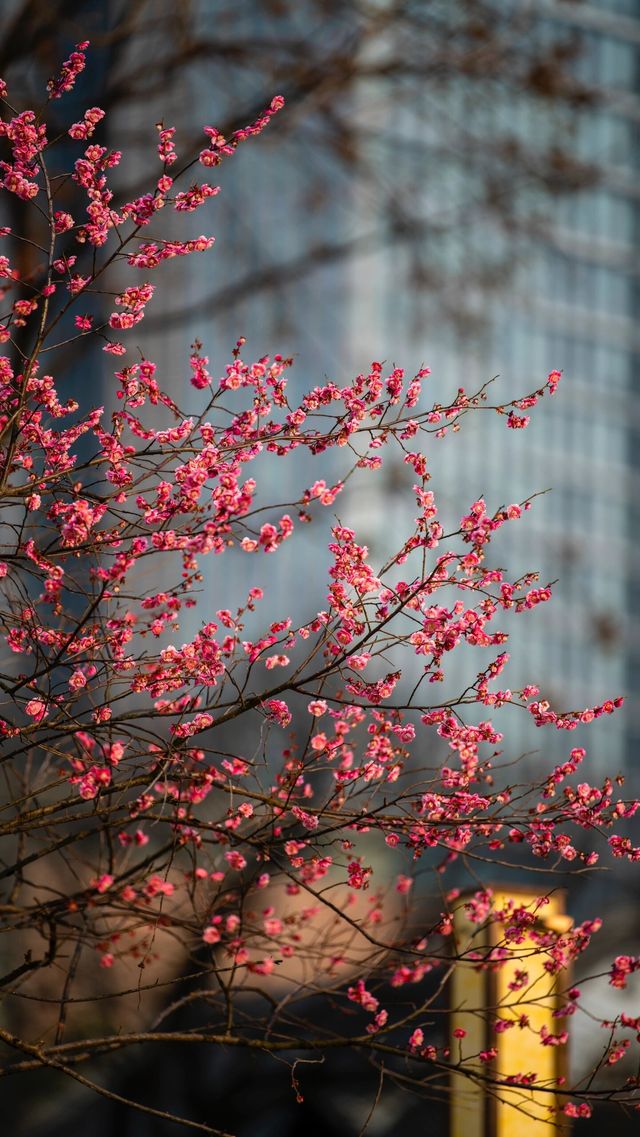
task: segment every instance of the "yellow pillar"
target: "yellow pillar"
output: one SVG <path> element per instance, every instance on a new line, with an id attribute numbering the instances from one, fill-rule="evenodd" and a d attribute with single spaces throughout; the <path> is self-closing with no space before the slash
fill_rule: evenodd
<path id="1" fill-rule="evenodd" d="M 557 1112 L 561 1103 L 554 1092 L 536 1092 L 536 1087 L 552 1090 L 566 1067 L 567 1045 L 541 1045 L 541 1030 L 555 1036 L 566 1029 L 566 1020 L 552 1016 L 559 1005 L 559 991 L 568 985 L 567 971 L 554 976 L 543 966 L 550 957 L 528 934 L 520 944 L 509 943 L 504 937 L 504 925 L 490 916 L 481 924 L 471 921 L 465 905 L 472 896 L 460 896 L 454 917 L 454 932 L 458 956 L 478 953 L 482 959 L 462 961 L 454 967 L 451 984 L 451 1062 L 462 1064 L 468 1074 L 452 1073 L 450 1091 L 450 1137 L 556 1137 L 565 1115 Z M 539 902 L 541 893 L 528 889 L 506 890 L 492 889 L 491 912 L 502 911 L 512 902 L 515 908 L 525 908 L 535 916 L 534 930 L 567 931 L 572 923 L 565 914 L 563 894 L 553 893 L 543 907 Z M 490 1085 L 487 1078 L 502 1083 L 507 1076 L 532 1074 L 538 1075 L 533 1086 Z M 506 959 L 499 965 L 488 957 L 506 950 Z M 490 1061 L 480 1059 L 479 1054 L 495 1048 L 496 1056 Z M 497 1020 L 515 1024 L 496 1033 L 494 1026 Z M 457 1037 L 455 1031 L 465 1031 L 464 1037 Z"/>

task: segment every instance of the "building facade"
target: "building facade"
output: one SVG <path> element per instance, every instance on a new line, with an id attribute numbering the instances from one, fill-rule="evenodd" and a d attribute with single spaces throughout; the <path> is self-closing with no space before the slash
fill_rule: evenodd
<path id="1" fill-rule="evenodd" d="M 435 400 L 463 385 L 470 392 L 498 373 L 493 395 L 498 403 L 537 387 L 555 367 L 564 371 L 558 394 L 537 406 L 526 432 L 507 431 L 498 415 L 463 424 L 464 438 L 432 445 L 432 483 L 451 522 L 482 492 L 492 509 L 546 489 L 520 524 L 504 528 L 492 549 L 492 560 L 513 572 L 540 569 L 542 582 L 557 580 L 552 601 L 513 628 L 508 686 L 515 687 L 543 677 L 542 692 L 555 708 L 575 708 L 622 693 L 627 697 L 624 712 L 590 727 L 583 736 L 599 776 L 625 770 L 630 784 L 639 787 L 634 761 L 640 741 L 640 706 L 636 698 L 640 677 L 639 507 L 640 417 L 637 404 L 640 193 L 638 189 L 638 133 L 640 125 L 640 5 L 633 1 L 592 4 L 552 2 L 538 5 L 532 33 L 543 38 L 561 29 L 579 36 L 579 51 L 572 65 L 591 93 L 583 108 L 573 109 L 561 137 L 568 156 L 584 167 L 584 186 L 541 202 L 526 191 L 510 251 L 511 267 L 504 291 L 475 287 L 477 329 L 464 325 L 442 333 L 411 297 L 392 286 L 400 261 L 384 256 L 366 278 L 354 271 L 352 293 L 358 354 L 397 360 L 399 342 L 415 367 L 427 362 L 433 370 L 431 394 Z M 474 104 L 463 79 L 441 91 L 441 106 L 431 106 L 432 114 L 473 141 L 489 135 L 491 117 L 497 132 L 511 129 L 516 140 L 535 148 L 553 126 L 550 109 L 527 92 L 497 91 L 490 104 Z M 405 135 L 426 130 L 425 192 L 433 217 L 474 182 L 473 160 L 465 183 L 463 155 L 443 168 L 437 136 L 421 109 L 402 124 Z M 479 257 L 490 263 L 496 244 L 506 239 L 488 220 L 483 229 L 452 230 L 447 254 L 452 261 L 468 258 L 470 274 Z M 511 753 L 568 749 L 566 735 L 553 742 L 539 734 L 525 716 L 515 715 L 504 742 Z M 374 548 L 387 530 L 386 512 L 371 499 L 363 505 L 363 523 Z M 475 660 L 451 661 L 452 690 L 473 673 Z M 429 143 L 438 157 L 429 162 Z"/>

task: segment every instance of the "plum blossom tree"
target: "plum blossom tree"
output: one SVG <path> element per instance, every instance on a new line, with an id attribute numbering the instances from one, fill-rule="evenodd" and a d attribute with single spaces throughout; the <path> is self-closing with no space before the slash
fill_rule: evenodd
<path id="1" fill-rule="evenodd" d="M 467 415 L 490 412 L 520 430 L 538 401 L 554 394 L 561 376 L 555 369 L 533 391 L 506 403 L 492 402 L 490 387 L 426 405 L 427 367 L 411 378 L 376 361 L 347 385 L 327 381 L 295 399 L 286 384 L 291 361 L 278 355 L 247 362 L 242 339 L 217 379 L 200 343 L 191 348 L 189 409 L 160 386 L 155 361 L 137 356 L 131 333 L 152 301 L 162 261 L 209 251 L 214 238 L 164 239 L 156 232 L 165 212 L 194 212 L 219 191 L 193 170 L 212 171 L 267 127 L 284 103 L 277 95 L 255 121 L 227 137 L 208 125 L 199 159 L 180 164 L 173 128 L 157 124 L 157 170 L 143 195 L 119 202 L 108 182 L 122 156 L 92 140 L 104 112 L 93 106 L 66 131 L 79 152 L 70 172 L 52 175 L 46 108 L 71 90 L 87 59 L 82 41 L 51 82 L 42 108 L 19 110 L 2 84 L 2 186 L 34 209 L 38 268 L 25 278 L 2 256 L 1 462 L 0 734 L 6 799 L 2 807 L 2 1075 L 30 1079 L 52 1071 L 120 1104 L 210 1135 L 222 1132 L 209 1117 L 177 1117 L 159 1088 L 154 1102 L 130 1100 L 110 1083 L 116 1055 L 177 1045 L 262 1052 L 288 1065 L 293 1096 L 305 1097 L 300 1064 L 338 1050 L 361 1054 L 380 1072 L 380 1096 L 390 1084 L 424 1095 L 446 1093 L 452 1075 L 482 1085 L 498 1099 L 521 1086 L 530 1095 L 512 1105 L 526 1113 L 534 1097 L 551 1116 L 586 1117 L 601 1098 L 635 1107 L 638 1082 L 625 1071 L 613 1089 L 599 1077 L 636 1046 L 640 1019 L 623 1014 L 608 1024 L 602 1059 L 585 1081 L 497 1065 L 497 1039 L 512 1027 L 533 1037 L 541 1049 L 566 1045 L 568 1016 L 587 1014 L 567 969 L 586 949 L 601 920 L 553 928 L 540 922 L 563 867 L 590 868 L 601 856 L 639 860 L 625 825 L 639 804 L 621 797 L 621 779 L 589 783 L 585 748 L 567 744 L 566 759 L 518 785 L 495 718 L 508 705 L 544 729 L 568 732 L 621 706 L 619 696 L 590 707 L 559 712 L 540 699 L 534 682 L 517 691 L 499 685 L 508 663 L 501 614 L 528 612 L 552 596 L 533 573 L 514 580 L 488 564 L 487 550 L 497 529 L 520 521 L 533 499 L 489 510 L 481 496 L 468 507 L 455 531 L 445 533 L 431 489 L 426 443 L 458 431 Z M 414 474 L 412 520 L 398 546 L 375 568 L 347 518 L 334 517 L 327 552 L 327 587 L 303 621 L 267 609 L 262 561 L 338 505 L 342 489 L 355 470 L 372 479 L 393 447 Z M 458 1026 L 450 1044 L 432 1026 L 447 1008 L 446 985 L 460 964 L 482 971 L 517 967 L 500 1004 L 471 1008 L 486 1024 L 487 1045 L 469 1054 Z M 47 368 L 52 352 L 91 336 L 115 362 L 113 410 L 94 405 L 95 383 L 73 400 Z M 180 622 L 193 626 L 204 557 L 253 558 L 255 584 L 238 604 L 224 575 L 192 638 L 180 644 Z M 275 504 L 261 488 L 266 462 L 288 470 L 305 453 L 319 475 Z M 491 889 L 489 876 L 534 862 L 539 890 L 526 905 Z M 442 698 L 448 656 L 467 645 L 482 661 L 467 689 Z M 549 996 L 527 978 L 532 956 L 555 987 L 557 1029 L 537 1028 L 534 1009 Z M 640 958 L 624 954 L 611 962 L 609 982 L 623 989 Z M 476 884 L 467 896 L 445 878 L 462 861 Z M 433 872 L 440 897 L 435 909 L 419 893 L 426 872 Z M 459 911 L 477 933 L 465 944 L 455 934 Z M 110 301 L 103 317 L 85 311 L 98 294 Z M 8 249 L 22 237 L 3 228 Z"/>

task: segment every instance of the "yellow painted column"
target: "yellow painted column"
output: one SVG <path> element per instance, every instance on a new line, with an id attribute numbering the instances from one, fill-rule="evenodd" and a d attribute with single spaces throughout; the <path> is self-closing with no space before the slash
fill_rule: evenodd
<path id="1" fill-rule="evenodd" d="M 557 1112 L 560 1102 L 554 1092 L 536 1092 L 536 1087 L 553 1090 L 566 1067 L 567 1045 L 541 1045 L 541 1032 L 556 1036 L 566 1029 L 566 1021 L 553 1015 L 559 1004 L 559 991 L 568 985 L 567 971 L 552 975 L 544 966 L 551 956 L 528 935 L 517 945 L 504 939 L 505 924 L 494 918 L 495 912 L 508 911 L 510 906 L 527 909 L 535 918 L 532 930 L 567 931 L 572 923 L 564 912 L 564 896 L 560 893 L 551 894 L 545 906 L 539 905 L 540 893 L 529 889 L 506 890 L 492 889 L 491 914 L 480 924 L 471 920 L 466 905 L 472 897 L 461 895 L 454 916 L 454 931 L 457 953 L 469 958 L 455 965 L 450 986 L 452 1008 L 450 1034 L 451 1062 L 463 1064 L 466 1074 L 452 1073 L 450 1091 L 450 1137 L 550 1137 L 563 1127 L 564 1115 Z M 524 1075 L 537 1074 L 533 1086 L 489 1085 L 487 1078 L 501 1083 L 507 1076 Z M 479 1054 L 493 1049 L 497 1052 L 491 1061 L 481 1060 Z M 494 1028 L 498 1021 L 505 1026 L 497 1033 Z M 464 1037 L 457 1037 L 455 1031 L 465 1031 Z"/>

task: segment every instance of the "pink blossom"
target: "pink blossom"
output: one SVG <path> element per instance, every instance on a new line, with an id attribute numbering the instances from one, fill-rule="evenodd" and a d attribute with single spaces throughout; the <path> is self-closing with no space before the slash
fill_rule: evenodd
<path id="1" fill-rule="evenodd" d="M 395 887 L 396 891 L 402 894 L 407 894 L 413 886 L 413 878 L 400 874 L 397 878 Z"/>
<path id="2" fill-rule="evenodd" d="M 220 930 L 215 925 L 210 925 L 204 929 L 202 936 L 203 942 L 212 945 L 220 942 L 221 938 Z"/>
<path id="3" fill-rule="evenodd" d="M 93 882 L 94 887 L 99 893 L 103 893 L 110 889 L 114 881 L 114 877 L 110 874 L 103 874 Z"/>
<path id="4" fill-rule="evenodd" d="M 47 716 L 48 712 L 47 703 L 43 700 L 35 697 L 27 702 L 24 709 L 27 714 L 38 722 L 42 721 Z"/>
<path id="5" fill-rule="evenodd" d="M 318 699 L 314 700 L 311 700 L 308 705 L 308 710 L 311 715 L 318 717 L 326 713 L 328 707 L 327 702 L 323 699 Z"/>

